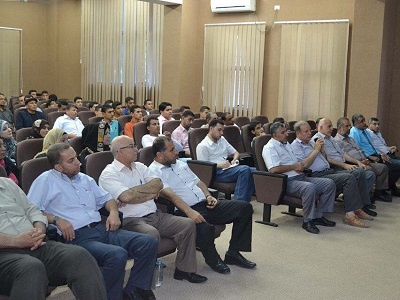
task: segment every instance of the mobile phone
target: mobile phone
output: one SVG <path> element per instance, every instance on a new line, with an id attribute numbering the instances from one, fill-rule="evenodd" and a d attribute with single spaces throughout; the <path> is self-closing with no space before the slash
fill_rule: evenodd
<path id="1" fill-rule="evenodd" d="M 317 136 L 315 139 L 314 137 L 314 142 L 317 142 L 318 138 Z"/>

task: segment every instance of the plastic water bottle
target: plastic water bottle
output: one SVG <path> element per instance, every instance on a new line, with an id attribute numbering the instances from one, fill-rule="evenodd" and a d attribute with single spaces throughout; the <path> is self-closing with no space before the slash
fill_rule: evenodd
<path id="1" fill-rule="evenodd" d="M 161 287 L 163 284 L 163 266 L 162 261 L 159 257 L 156 262 L 155 269 L 155 286 L 157 287 Z"/>

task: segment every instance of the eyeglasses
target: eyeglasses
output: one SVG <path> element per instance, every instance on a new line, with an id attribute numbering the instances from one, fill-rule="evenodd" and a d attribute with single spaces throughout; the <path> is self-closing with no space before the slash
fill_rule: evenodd
<path id="1" fill-rule="evenodd" d="M 122 147 L 118 148 L 121 149 L 132 148 L 130 149 L 136 148 L 136 144 L 129 144 L 129 145 Z"/>

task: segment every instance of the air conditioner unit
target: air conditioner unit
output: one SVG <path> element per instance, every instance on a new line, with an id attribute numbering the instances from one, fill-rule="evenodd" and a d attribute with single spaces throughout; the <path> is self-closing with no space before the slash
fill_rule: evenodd
<path id="1" fill-rule="evenodd" d="M 254 12 L 256 9 L 256 0 L 211 0 L 211 8 L 212 12 L 217 13 L 243 12 Z"/>

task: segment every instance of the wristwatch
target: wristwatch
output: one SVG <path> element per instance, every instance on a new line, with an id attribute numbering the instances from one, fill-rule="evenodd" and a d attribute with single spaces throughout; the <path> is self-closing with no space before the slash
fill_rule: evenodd
<path id="1" fill-rule="evenodd" d="M 56 225 L 56 223 L 59 219 L 59 217 L 58 216 L 54 216 L 53 219 L 53 225 L 57 226 Z"/>

